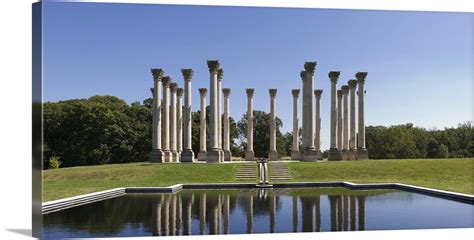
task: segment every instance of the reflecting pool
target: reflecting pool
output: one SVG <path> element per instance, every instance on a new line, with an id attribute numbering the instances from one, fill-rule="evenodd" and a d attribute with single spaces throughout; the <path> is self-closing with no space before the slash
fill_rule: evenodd
<path id="1" fill-rule="evenodd" d="M 50 213 L 44 215 L 44 238 L 75 237 L 159 236 L 174 235 L 224 234 L 295 232 L 343 231 L 445 228 L 474 227 L 474 205 L 414 193 L 395 190 L 351 190 L 344 188 L 277 188 L 273 189 L 193 190 L 184 190 L 174 194 L 162 194 L 152 193 L 130 194 L 85 205 Z"/>

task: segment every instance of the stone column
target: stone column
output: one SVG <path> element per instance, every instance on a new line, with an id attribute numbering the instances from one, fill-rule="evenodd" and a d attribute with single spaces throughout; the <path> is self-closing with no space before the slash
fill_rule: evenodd
<path id="1" fill-rule="evenodd" d="M 349 133 L 349 118 L 348 113 L 349 109 L 348 102 L 348 95 L 350 87 L 348 85 L 344 85 L 341 87 L 343 94 L 343 117 L 342 144 L 342 149 L 341 158 L 345 160 L 349 159 L 348 149 Z"/>
<path id="2" fill-rule="evenodd" d="M 183 150 L 183 107 L 182 102 L 183 92 L 183 88 L 177 88 L 176 94 L 177 92 L 177 144 L 178 160 L 180 155 Z"/>
<path id="3" fill-rule="evenodd" d="M 304 67 L 306 71 L 302 71 L 300 75 L 303 81 L 303 85 L 302 90 L 303 94 L 302 99 L 302 129 L 303 147 L 301 155 L 301 161 L 317 161 L 317 154 L 316 150 L 314 146 L 314 142 L 313 135 L 314 137 L 313 122 L 313 82 L 313 78 L 315 71 L 316 66 L 316 62 L 305 62 Z"/>
<path id="4" fill-rule="evenodd" d="M 169 107 L 169 91 L 171 80 L 172 79 L 168 76 L 164 76 L 162 80 L 163 90 L 163 103 L 162 101 L 163 107 L 163 144 L 164 162 L 171 162 L 172 157 L 171 159 L 170 142 L 170 121 L 169 116 L 170 118 Z"/>
<path id="5" fill-rule="evenodd" d="M 301 158 L 299 150 L 299 142 L 298 129 L 299 131 L 298 122 L 298 99 L 300 91 L 299 89 L 292 89 L 293 101 L 293 126 L 292 139 L 293 137 L 292 148 L 291 159 L 294 160 L 300 160 Z"/>
<path id="6" fill-rule="evenodd" d="M 229 111 L 229 98 L 231 91 L 231 89 L 227 88 L 223 88 L 225 89 L 222 89 L 224 96 L 224 134 L 223 139 L 224 157 L 224 161 L 231 161 L 232 155 L 230 149 L 230 132 Z"/>
<path id="7" fill-rule="evenodd" d="M 164 154 L 162 150 L 162 141 L 161 110 L 161 88 L 162 80 L 164 72 L 162 69 L 151 69 L 153 77 L 154 83 L 154 87 L 152 88 L 153 100 L 152 110 L 153 114 L 152 137 L 152 150 L 149 156 L 149 161 L 153 163 L 160 163 L 164 162 Z"/>
<path id="8" fill-rule="evenodd" d="M 274 161 L 278 160 L 278 155 L 276 147 L 276 118 L 275 101 L 277 90 L 278 89 L 269 89 L 270 99 L 271 97 L 270 104 L 270 141 L 269 156 L 268 156 L 270 161 Z"/>
<path id="9" fill-rule="evenodd" d="M 322 161 L 323 157 L 320 147 L 322 145 L 320 144 L 321 130 L 321 110 L 320 112 L 321 107 L 320 106 L 321 98 L 323 91 L 322 89 L 318 89 L 313 91 L 316 99 L 315 118 L 315 129 L 316 129 L 315 133 L 314 142 L 315 148 L 317 152 L 317 159 Z"/>
<path id="10" fill-rule="evenodd" d="M 170 104 L 170 141 L 171 161 L 169 162 L 177 162 L 177 130 L 176 111 L 176 107 L 177 97 L 176 92 L 178 87 L 176 83 L 171 83 L 170 86 L 171 95 Z"/>
<path id="11" fill-rule="evenodd" d="M 218 81 L 217 90 L 218 95 L 217 96 L 217 103 L 218 109 L 217 107 L 218 115 L 217 113 L 218 119 L 218 147 L 220 151 L 219 163 L 224 161 L 224 156 L 222 140 L 222 110 L 221 112 L 222 104 L 221 98 L 222 94 L 222 87 L 223 69 L 221 68 L 218 69 L 217 77 Z"/>
<path id="12" fill-rule="evenodd" d="M 252 161 L 254 160 L 253 139 L 253 99 L 254 89 L 252 88 L 247 88 L 246 91 L 248 104 L 247 107 L 247 150 L 245 156 L 246 161 Z"/>
<path id="13" fill-rule="evenodd" d="M 337 135 L 336 136 L 337 118 L 336 93 L 337 89 L 336 85 L 340 74 L 340 72 L 336 71 L 331 71 L 328 75 L 330 79 L 331 83 L 331 103 L 330 126 L 330 148 L 328 154 L 328 160 L 340 160 L 341 158 L 340 153 L 338 150 L 336 143 Z"/>
<path id="14" fill-rule="evenodd" d="M 364 100 L 365 92 L 364 87 L 365 81 L 367 74 L 367 72 L 359 72 L 354 76 L 356 76 L 358 84 L 358 105 L 359 103 L 358 110 L 358 130 L 357 153 L 357 159 L 368 159 L 368 152 L 366 148 L 365 141 L 365 131 Z"/>
<path id="15" fill-rule="evenodd" d="M 343 91 L 341 90 L 337 90 L 337 147 L 339 152 L 341 153 L 342 151 L 342 145 L 343 141 L 342 136 L 343 136 L 342 132 L 343 128 L 342 109 L 343 109 L 342 104 Z M 341 160 L 342 158 L 342 153 L 341 155 Z"/>
<path id="16" fill-rule="evenodd" d="M 356 152 L 357 154 L 356 143 L 356 114 L 355 107 L 356 103 L 355 98 L 356 93 L 355 93 L 357 85 L 357 80 L 350 80 L 349 79 L 348 84 L 350 88 L 350 134 L 349 147 L 349 151 L 348 158 L 352 160 L 353 160 L 357 159 Z"/>
<path id="17" fill-rule="evenodd" d="M 206 161 L 209 163 L 216 163 L 220 162 L 220 152 L 218 138 L 218 105 L 217 94 L 218 96 L 217 87 L 218 89 L 217 76 L 218 70 L 220 66 L 219 62 L 216 60 L 208 60 L 207 63 L 209 69 L 210 75 L 210 137 L 210 144 L 209 149 L 207 152 L 207 156 Z"/>
<path id="18" fill-rule="evenodd" d="M 198 154 L 198 160 L 201 161 L 206 161 L 207 152 L 206 149 L 207 149 L 206 144 L 206 101 L 207 89 L 205 88 L 199 88 L 200 98 L 200 150 Z"/>
<path id="19" fill-rule="evenodd" d="M 192 69 L 182 69 L 182 74 L 184 78 L 185 86 L 184 85 L 185 103 L 185 107 L 183 115 L 183 151 L 181 154 L 181 162 L 194 162 L 194 153 L 192 149 L 192 125 L 191 123 L 192 119 L 192 115 L 191 110 L 192 112 L 191 101 L 192 97 L 191 82 L 193 74 L 194 73 Z"/>

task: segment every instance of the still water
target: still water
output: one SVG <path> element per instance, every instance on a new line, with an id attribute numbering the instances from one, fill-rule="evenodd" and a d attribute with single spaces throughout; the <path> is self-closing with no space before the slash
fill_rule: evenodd
<path id="1" fill-rule="evenodd" d="M 292 188 L 290 189 L 245 189 L 223 190 L 184 190 L 174 194 L 128 194 L 118 197 L 68 209 L 44 215 L 44 238 L 75 237 L 159 236 L 168 235 L 231 234 L 255 233 L 302 232 L 337 231 L 388 230 L 400 229 L 474 227 L 474 205 L 408 192 L 393 190 L 354 191 L 343 188 Z"/>

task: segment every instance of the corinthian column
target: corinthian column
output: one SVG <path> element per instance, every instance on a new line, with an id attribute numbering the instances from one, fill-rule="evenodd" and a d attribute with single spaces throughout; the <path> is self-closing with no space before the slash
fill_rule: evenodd
<path id="1" fill-rule="evenodd" d="M 342 148 L 343 139 L 342 138 L 343 134 L 342 133 L 343 128 L 342 109 L 343 109 L 342 104 L 343 91 L 341 90 L 337 90 L 337 147 L 339 152 L 341 152 Z"/>
<path id="2" fill-rule="evenodd" d="M 364 87 L 365 81 L 367 74 L 367 72 L 359 72 L 354 76 L 356 76 L 358 84 L 358 105 L 359 103 L 358 110 L 358 138 L 357 159 L 368 159 L 368 152 L 366 148 L 365 137 L 365 125 L 364 100 L 365 92 Z"/>
<path id="3" fill-rule="evenodd" d="M 230 132 L 229 111 L 229 98 L 231 91 L 229 88 L 225 88 L 223 89 L 222 89 L 224 96 L 224 134 L 223 138 L 224 148 L 224 161 L 231 161 L 232 155 L 230 149 Z"/>
<path id="4" fill-rule="evenodd" d="M 315 73 L 316 62 L 305 62 L 304 67 L 306 71 L 302 71 L 300 75 L 303 81 L 303 98 L 303 112 L 302 127 L 303 148 L 301 156 L 301 161 L 317 161 L 317 154 L 316 150 L 314 146 L 314 142 L 313 135 L 314 137 L 313 124 L 313 81 L 314 71 Z"/>
<path id="5" fill-rule="evenodd" d="M 252 161 L 254 160 L 253 141 L 253 99 L 254 89 L 252 88 L 248 88 L 246 89 L 247 99 L 247 104 L 248 102 L 247 109 L 247 150 L 245 154 L 245 159 L 248 161 Z"/>
<path id="6" fill-rule="evenodd" d="M 348 95 L 350 87 L 348 85 L 344 85 L 341 87 L 343 94 L 343 123 L 342 152 L 342 159 L 346 160 L 349 159 L 348 154 L 349 128 L 348 123 L 349 125 L 349 119 L 348 112 L 349 108 L 348 103 Z"/>
<path id="7" fill-rule="evenodd" d="M 177 92 L 176 90 L 177 96 L 177 143 L 178 160 L 183 148 L 183 117 L 182 108 L 183 110 L 182 102 L 183 92 L 183 88 L 177 88 Z"/>
<path id="8" fill-rule="evenodd" d="M 355 98 L 355 92 L 357 85 L 357 80 L 349 80 L 348 83 L 350 90 L 350 134 L 349 147 L 349 151 L 348 158 L 352 160 L 358 159 L 356 157 L 357 150 L 356 147 L 356 129 L 355 125 L 356 125 Z"/>
<path id="9" fill-rule="evenodd" d="M 169 96 L 169 91 L 171 80 L 172 79 L 168 76 L 164 76 L 162 80 L 163 90 L 163 103 L 162 101 L 163 107 L 163 142 L 164 162 L 171 162 L 172 157 L 171 159 L 170 142 L 170 123 L 169 102 L 168 103 Z"/>
<path id="10" fill-rule="evenodd" d="M 223 148 L 222 143 L 222 118 L 221 107 L 222 103 L 221 98 L 222 94 L 222 87 L 223 69 L 219 67 L 217 74 L 218 83 L 217 88 L 217 108 L 218 114 L 217 112 L 218 120 L 218 147 L 220 151 L 219 163 L 224 161 L 224 153 L 222 149 Z"/>
<path id="11" fill-rule="evenodd" d="M 298 129 L 299 131 L 298 124 L 298 98 L 300 91 L 299 89 L 292 89 L 293 101 L 293 130 L 292 135 L 293 135 L 291 159 L 294 160 L 300 160 L 301 158 L 299 150 L 299 144 Z"/>
<path id="12" fill-rule="evenodd" d="M 191 97 L 192 99 L 191 92 L 192 94 L 191 87 L 191 82 L 193 74 L 193 69 L 182 69 L 182 74 L 184 78 L 185 86 L 184 85 L 185 102 L 185 106 L 183 116 L 183 151 L 181 154 L 181 162 L 194 162 L 194 153 L 192 149 L 192 127 L 191 123 L 192 117 L 191 109 L 192 111 L 191 104 Z"/>
<path id="13" fill-rule="evenodd" d="M 207 152 L 207 156 L 206 161 L 209 163 L 218 163 L 220 160 L 220 150 L 218 144 L 218 101 L 217 97 L 218 93 L 217 90 L 218 86 L 217 79 L 218 70 L 220 66 L 219 62 L 216 60 L 208 60 L 207 63 L 209 69 L 210 75 L 210 147 Z"/>
<path id="14" fill-rule="evenodd" d="M 155 163 L 160 163 L 164 162 L 164 155 L 162 149 L 162 142 L 161 137 L 162 139 L 161 124 L 161 88 L 162 80 L 164 72 L 162 69 L 151 69 L 152 74 L 154 82 L 154 86 L 152 89 L 153 98 L 152 109 L 153 113 L 152 134 L 152 150 L 150 154 L 149 153 L 149 158 L 150 162 Z"/>
<path id="15" fill-rule="evenodd" d="M 320 106 L 321 98 L 323 91 L 322 89 L 318 89 L 313 91 L 316 99 L 315 118 L 315 129 L 316 127 L 314 142 L 315 148 L 317 152 L 317 158 L 318 160 L 323 159 L 323 156 L 320 147 L 320 137 L 321 121 Z"/>
<path id="16" fill-rule="evenodd" d="M 171 129 L 170 138 L 170 142 L 171 158 L 171 162 L 177 162 L 177 128 L 176 113 L 176 109 L 177 95 L 176 97 L 177 84 L 175 83 L 171 83 L 170 86 L 171 95 L 170 106 L 170 131 Z"/>
<path id="17" fill-rule="evenodd" d="M 200 151 L 198 154 L 198 160 L 201 161 L 206 161 L 206 154 L 207 156 L 206 149 L 206 101 L 207 89 L 205 88 L 199 88 L 200 98 Z"/>
<path id="18" fill-rule="evenodd" d="M 337 116 L 336 95 L 337 91 L 336 86 L 340 73 L 340 72 L 335 71 L 331 71 L 328 75 L 330 79 L 331 83 L 331 103 L 330 126 L 330 148 L 328 154 L 328 160 L 340 160 L 341 158 L 340 152 L 339 152 L 336 144 L 337 134 L 336 136 Z"/>
<path id="19" fill-rule="evenodd" d="M 270 161 L 274 161 L 278 160 L 278 155 L 276 147 L 276 118 L 275 101 L 277 90 L 278 89 L 269 89 L 270 99 L 271 97 L 270 104 L 270 141 L 269 156 L 268 156 Z"/>

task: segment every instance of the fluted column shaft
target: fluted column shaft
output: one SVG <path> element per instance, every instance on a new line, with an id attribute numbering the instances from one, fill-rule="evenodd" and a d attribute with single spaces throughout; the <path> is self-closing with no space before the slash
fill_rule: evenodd
<path id="1" fill-rule="evenodd" d="M 342 147 L 343 151 L 348 151 L 349 131 L 349 121 L 348 110 L 349 112 L 348 100 L 349 86 L 345 85 L 343 87 L 342 85 L 343 97 L 343 142 Z"/>
<path id="2" fill-rule="evenodd" d="M 356 150 L 356 144 L 355 146 L 356 140 L 356 116 L 355 107 L 356 103 L 355 98 L 355 93 L 357 84 L 357 80 L 349 80 L 348 85 L 349 83 L 350 91 L 350 132 L 349 149 L 352 150 Z"/>
<path id="3" fill-rule="evenodd" d="M 163 107 L 163 149 L 165 156 L 165 161 L 169 163 L 170 142 L 170 122 L 169 103 L 170 81 L 171 81 L 169 77 L 163 77 L 163 103 L 162 101 Z"/>
<path id="4" fill-rule="evenodd" d="M 176 107 L 177 115 L 177 152 L 180 153 L 182 152 L 183 148 L 183 119 L 182 102 L 183 90 L 182 88 L 178 88 L 177 91 L 177 109 Z"/>
<path id="5" fill-rule="evenodd" d="M 342 132 L 343 128 L 342 109 L 342 100 L 343 94 L 342 90 L 338 90 L 337 93 L 337 147 L 340 152 L 342 149 L 342 145 L 343 141 L 342 136 L 343 136 Z"/>
<path id="6" fill-rule="evenodd" d="M 207 149 L 206 144 L 206 101 L 207 89 L 205 88 L 199 88 L 200 98 L 200 151 L 198 155 L 198 160 L 203 161 L 207 160 L 206 159 L 206 153 Z"/>
<path id="7" fill-rule="evenodd" d="M 277 160 L 276 139 L 276 112 L 275 105 L 277 89 L 271 89 L 269 90 L 270 98 L 270 143 L 269 156 L 269 160 Z"/>
<path id="8" fill-rule="evenodd" d="M 358 148 L 364 149 L 366 148 L 365 141 L 365 126 L 364 107 L 364 98 L 365 92 L 364 88 L 365 80 L 365 75 L 364 77 L 360 76 L 361 77 L 358 77 L 358 125 Z"/>
<path id="9" fill-rule="evenodd" d="M 334 148 L 333 149 L 337 148 L 336 141 L 337 137 L 336 133 L 337 121 L 337 108 L 336 104 L 337 92 L 337 85 L 336 87 L 337 82 L 337 78 L 333 78 L 335 79 L 331 79 L 331 105 L 330 126 L 330 148 Z"/>
<path id="10" fill-rule="evenodd" d="M 222 69 L 219 69 L 218 71 L 217 94 L 217 105 L 218 127 L 218 146 L 221 150 L 223 148 L 222 133 L 222 98 L 222 71 L 223 73 Z"/>
<path id="11" fill-rule="evenodd" d="M 185 105 L 183 115 L 183 150 L 181 154 L 181 162 L 194 162 L 194 153 L 192 149 L 192 112 L 191 101 L 192 97 L 191 82 L 193 74 L 194 73 L 192 69 L 182 69 L 181 71 L 183 76 L 185 85 L 184 86 L 184 103 Z"/>
<path id="12" fill-rule="evenodd" d="M 253 99 L 254 89 L 248 89 L 246 90 L 247 96 L 247 146 L 246 157 L 245 155 L 246 160 L 251 161 L 254 159 L 253 140 Z"/>
<path id="13" fill-rule="evenodd" d="M 313 75 L 305 71 L 301 73 L 303 81 L 303 94 L 302 99 L 303 111 L 302 124 L 303 132 L 302 130 L 303 144 L 303 151 L 306 151 L 308 149 L 314 149 L 313 134 L 314 134 L 313 127 Z"/>
<path id="14" fill-rule="evenodd" d="M 170 149 L 172 153 L 172 162 L 174 162 L 178 159 L 176 159 L 177 149 L 177 129 L 176 112 L 177 94 L 176 96 L 177 84 L 175 83 L 171 83 L 170 86 L 171 95 L 170 104 Z"/>
<path id="15" fill-rule="evenodd" d="M 224 156 L 224 160 L 227 161 L 231 161 L 230 140 L 230 126 L 229 113 L 230 109 L 229 102 L 229 98 L 231 90 L 229 88 L 225 88 L 223 89 L 224 99 L 224 131 L 223 140 Z"/>
<path id="16" fill-rule="evenodd" d="M 323 90 L 315 90 L 314 92 L 316 100 L 315 117 L 315 126 L 316 130 L 315 132 L 314 143 L 316 151 L 320 152 L 320 144 L 321 116 L 320 110 L 321 108 L 320 106 L 321 98 Z"/>
<path id="17" fill-rule="evenodd" d="M 299 138 L 298 133 L 299 129 L 298 112 L 298 99 L 300 91 L 299 89 L 294 89 L 292 90 L 293 102 L 293 117 L 292 144 L 292 148 L 291 159 L 294 160 L 300 160 L 301 157 L 299 151 Z"/>

